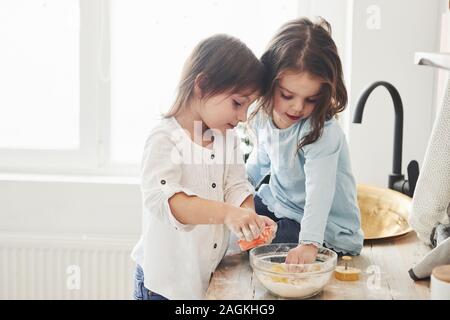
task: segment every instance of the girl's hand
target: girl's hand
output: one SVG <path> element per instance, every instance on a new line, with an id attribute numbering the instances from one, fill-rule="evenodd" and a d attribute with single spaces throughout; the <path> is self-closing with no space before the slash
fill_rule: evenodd
<path id="1" fill-rule="evenodd" d="M 277 223 L 273 221 L 273 220 L 268 217 L 264 216 L 261 216 L 264 220 L 265 221 L 265 225 L 271 227 L 272 231 L 271 235 L 264 244 L 268 244 L 272 243 L 273 239 L 276 237 L 277 227 Z"/>
<path id="2" fill-rule="evenodd" d="M 286 258 L 286 264 L 309 264 L 314 262 L 318 253 L 318 249 L 315 245 L 311 244 L 301 244 L 296 247 L 290 250 Z"/>
<path id="3" fill-rule="evenodd" d="M 232 232 L 236 234 L 239 238 L 248 241 L 258 238 L 261 233 L 264 229 L 267 224 L 276 224 L 270 219 L 264 216 L 257 215 L 255 211 L 250 209 L 234 207 L 226 213 L 224 222 Z"/>

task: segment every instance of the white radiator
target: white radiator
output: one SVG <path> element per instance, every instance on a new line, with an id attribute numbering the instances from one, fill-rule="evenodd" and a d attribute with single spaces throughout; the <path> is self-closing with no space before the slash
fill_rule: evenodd
<path id="1" fill-rule="evenodd" d="M 133 279 L 134 265 L 130 257 L 130 253 L 137 240 L 136 238 L 110 238 L 75 236 L 45 236 L 29 234 L 5 233 L 0 233 L 0 299 L 132 299 L 133 293 Z"/>

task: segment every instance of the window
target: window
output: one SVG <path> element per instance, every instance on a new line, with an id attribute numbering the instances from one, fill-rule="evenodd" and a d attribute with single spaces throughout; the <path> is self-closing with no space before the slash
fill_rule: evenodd
<path id="1" fill-rule="evenodd" d="M 99 1 L 77 0 L 1 0 L 0 5 L 0 42 L 2 46 L 0 53 L 0 89 L 0 171 L 66 173 L 74 170 L 83 171 L 98 169 L 99 122 L 100 88 L 97 74 L 101 41 L 98 33 L 101 10 Z"/>
<path id="2" fill-rule="evenodd" d="M 162 112 L 168 110 L 174 98 L 183 63 L 195 45 L 202 39 L 215 33 L 227 33 L 242 39 L 259 57 L 276 30 L 285 22 L 300 15 L 307 15 L 313 11 L 310 0 L 254 0 L 238 1 L 196 0 L 195 4 L 185 1 L 107 0 L 1 0 L 0 5 L 0 71 L 0 113 L 0 171 L 76 174 L 138 175 L 145 139 Z"/>
<path id="3" fill-rule="evenodd" d="M 2 45 L 0 52 L 0 86 L 1 90 L 0 101 L 1 110 L 0 123 L 0 148 L 39 149 L 76 149 L 79 145 L 79 84 L 79 13 L 77 1 L 67 0 L 51 0 L 47 1 L 25 0 L 5 0 L 0 2 L 0 37 Z"/>

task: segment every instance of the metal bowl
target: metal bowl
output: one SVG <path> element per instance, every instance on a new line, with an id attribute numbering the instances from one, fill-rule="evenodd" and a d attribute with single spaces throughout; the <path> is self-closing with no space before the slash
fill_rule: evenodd
<path id="1" fill-rule="evenodd" d="M 274 295 L 284 298 L 307 298 L 315 295 L 321 292 L 330 279 L 337 263 L 337 254 L 333 251 L 326 248 L 320 248 L 315 262 L 311 264 L 303 264 L 299 265 L 285 264 L 286 257 L 289 250 L 296 247 L 298 244 L 292 243 L 284 244 L 273 244 L 260 246 L 255 248 L 250 251 L 250 263 L 256 276 L 265 288 Z"/>
<path id="2" fill-rule="evenodd" d="M 381 239 L 399 236 L 408 233 L 413 230 L 408 223 L 408 218 L 411 208 L 412 199 L 402 193 L 389 189 L 361 184 L 357 186 L 357 192 L 358 202 L 361 214 L 361 224 L 365 236 L 365 240 Z"/>

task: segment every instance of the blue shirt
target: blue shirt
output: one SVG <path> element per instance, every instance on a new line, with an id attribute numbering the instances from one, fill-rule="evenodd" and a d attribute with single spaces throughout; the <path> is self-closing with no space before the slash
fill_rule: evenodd
<path id="1" fill-rule="evenodd" d="M 348 148 L 345 136 L 336 119 L 332 119 L 325 122 L 322 135 L 313 143 L 305 146 L 297 152 L 299 141 L 311 131 L 310 119 L 304 119 L 285 129 L 279 129 L 274 125 L 273 120 L 260 113 L 250 122 L 257 139 L 255 146 L 246 163 L 246 168 L 250 182 L 255 186 L 269 173 L 271 174 L 270 182 L 261 186 L 257 193 L 261 198 L 263 202 L 277 217 L 293 219 L 301 224 L 299 241 L 310 241 L 323 244 L 337 251 L 353 254 L 359 254 L 362 248 L 364 236 L 361 228 L 360 213 L 357 201 L 356 183 L 352 173 Z"/>

